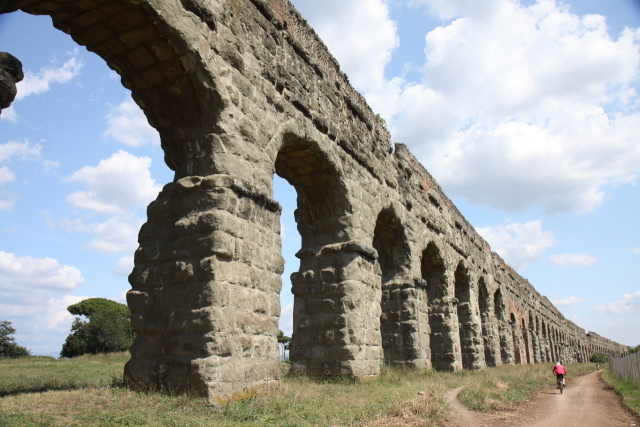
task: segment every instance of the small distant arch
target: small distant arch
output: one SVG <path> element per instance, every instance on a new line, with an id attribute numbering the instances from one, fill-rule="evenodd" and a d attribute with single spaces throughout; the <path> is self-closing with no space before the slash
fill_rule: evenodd
<path id="1" fill-rule="evenodd" d="M 525 352 L 525 358 L 524 363 L 529 364 L 531 363 L 531 359 L 529 345 L 530 347 L 529 333 L 524 318 L 522 318 L 521 321 L 521 332 L 523 340 L 523 344 Z"/>
<path id="2" fill-rule="evenodd" d="M 504 320 L 505 307 L 500 289 L 499 289 L 495 291 L 494 296 L 494 309 L 496 318 L 500 321 Z"/>
<path id="3" fill-rule="evenodd" d="M 372 244 L 378 253 L 377 262 L 380 268 L 381 279 L 383 284 L 397 276 L 407 273 L 410 263 L 410 250 L 403 226 L 396 212 L 392 207 L 381 210 L 377 217 Z"/>
<path id="4" fill-rule="evenodd" d="M 521 349 L 521 342 L 519 334 L 519 325 L 517 321 L 516 317 L 514 313 L 510 313 L 510 322 L 512 327 L 513 347 L 514 347 L 515 361 L 516 364 L 522 364 Z"/>
<path id="5" fill-rule="evenodd" d="M 422 254 L 421 263 L 421 271 L 422 279 L 426 281 L 428 303 L 430 310 L 429 318 L 430 332 L 430 343 L 431 361 L 433 369 L 448 370 L 454 369 L 455 361 L 453 343 L 449 335 L 450 331 L 446 322 L 443 322 L 444 308 L 447 304 L 443 304 L 442 300 L 447 294 L 446 270 L 445 263 L 440 250 L 434 242 L 429 242 Z"/>
<path id="6" fill-rule="evenodd" d="M 457 314 L 460 348 L 463 368 L 473 369 L 476 356 L 474 352 L 473 345 L 475 337 L 476 339 L 472 317 L 473 313 L 471 303 L 471 282 L 468 270 L 462 261 L 460 261 L 454 273 L 454 295 L 457 301 Z"/>

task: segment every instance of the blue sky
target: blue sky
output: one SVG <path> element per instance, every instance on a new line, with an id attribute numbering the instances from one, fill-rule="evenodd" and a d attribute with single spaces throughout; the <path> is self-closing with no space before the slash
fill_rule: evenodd
<path id="1" fill-rule="evenodd" d="M 640 190 L 637 185 L 640 168 L 638 73 L 640 61 L 640 6 L 631 0 L 533 1 L 401 0 L 298 0 L 293 2 L 338 59 L 354 86 L 365 95 L 374 110 L 386 119 L 394 141 L 406 142 L 490 245 L 576 324 L 628 345 L 640 345 Z M 145 207 L 174 176 L 164 163 L 158 137 L 106 63 L 52 27 L 50 19 L 18 13 L 0 16 L 0 50 L 12 53 L 23 62 L 26 78 L 18 87 L 18 100 L 0 115 L 0 320 L 10 320 L 18 330 L 17 340 L 37 354 L 57 355 L 73 321 L 65 307 L 86 297 L 107 297 L 123 302 L 140 224 L 145 221 Z M 283 253 L 287 262 L 283 280 L 281 329 L 290 334 L 292 305 L 289 275 L 299 267 L 294 254 L 301 244 L 293 218 L 295 190 L 277 178 L 274 197 L 283 205 Z"/>

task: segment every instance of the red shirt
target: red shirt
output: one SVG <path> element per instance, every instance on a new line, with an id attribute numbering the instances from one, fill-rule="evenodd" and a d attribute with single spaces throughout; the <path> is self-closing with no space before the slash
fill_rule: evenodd
<path id="1" fill-rule="evenodd" d="M 553 369 L 553 373 L 557 375 L 559 374 L 564 375 L 566 374 L 566 371 L 563 365 L 555 365 Z"/>

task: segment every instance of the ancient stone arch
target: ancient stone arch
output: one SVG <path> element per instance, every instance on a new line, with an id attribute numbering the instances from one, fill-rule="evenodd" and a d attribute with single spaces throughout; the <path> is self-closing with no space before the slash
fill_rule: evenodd
<path id="1" fill-rule="evenodd" d="M 460 261 L 454 273 L 454 295 L 457 305 L 456 309 L 458 325 L 459 329 L 458 333 L 461 352 L 460 358 L 463 368 L 472 369 L 480 369 L 485 366 L 484 353 L 484 341 L 482 338 L 481 320 L 478 314 L 477 297 L 471 297 L 479 294 L 477 288 L 472 286 L 473 279 L 470 276 L 468 268 L 465 267 L 464 261 Z"/>
<path id="2" fill-rule="evenodd" d="M 167 165 L 176 173 L 148 209 L 148 220 L 141 230 L 127 297 L 137 337 L 124 373 L 129 382 L 203 392 L 215 403 L 239 392 L 277 384 L 281 370 L 277 340 L 282 266 L 279 205 L 273 198 L 273 175 L 279 174 L 297 189 L 296 222 L 302 239 L 299 271 L 290 276 L 294 301 L 294 328 L 290 355 L 293 373 L 320 376 L 370 377 L 378 374 L 385 358 L 395 364 L 447 370 L 480 369 L 486 364 L 521 363 L 530 349 L 522 334 L 533 333 L 524 314 L 534 312 L 545 321 L 551 353 L 558 358 L 572 353 L 560 354 L 561 332 L 585 338 L 592 348 L 612 353 L 625 348 L 565 320 L 554 306 L 492 251 L 404 144 L 392 144 L 388 131 L 356 91 L 320 39 L 287 0 L 7 0 L 2 14 L 18 10 L 52 16 L 53 25 L 99 56 L 118 73 L 151 124 L 159 131 Z M 495 327 L 486 321 L 495 312 Z"/>
<path id="3" fill-rule="evenodd" d="M 420 268 L 422 278 L 426 283 L 427 296 L 429 305 L 430 349 L 431 366 L 436 369 L 447 370 L 454 370 L 461 369 L 462 362 L 459 356 L 459 330 L 454 307 L 455 299 L 450 290 L 451 275 L 448 270 L 441 250 L 435 242 L 430 241 L 422 253 Z"/>
<path id="4" fill-rule="evenodd" d="M 428 345 L 429 339 L 428 308 L 426 288 L 426 282 L 413 280 L 410 274 L 410 248 L 396 209 L 392 206 L 381 210 L 377 218 L 373 235 L 372 245 L 379 257 L 374 261 L 376 269 L 374 273 L 379 279 L 382 292 L 381 303 L 380 328 L 384 359 L 387 363 L 397 365 L 409 365 L 415 367 L 425 367 L 430 366 Z"/>
<path id="5" fill-rule="evenodd" d="M 481 320 L 481 335 L 483 339 L 484 353 L 485 361 L 487 366 L 498 366 L 502 364 L 502 359 L 500 353 L 500 344 L 499 331 L 500 317 L 497 312 L 496 303 L 487 289 L 486 282 L 484 277 L 480 277 L 478 281 L 478 304 Z"/>
<path id="6" fill-rule="evenodd" d="M 529 364 L 532 363 L 531 357 L 530 346 L 530 334 L 529 329 L 526 324 L 525 319 L 521 319 L 521 325 L 522 325 L 521 329 L 523 340 L 523 345 L 525 356 L 523 359 L 523 363 Z"/>

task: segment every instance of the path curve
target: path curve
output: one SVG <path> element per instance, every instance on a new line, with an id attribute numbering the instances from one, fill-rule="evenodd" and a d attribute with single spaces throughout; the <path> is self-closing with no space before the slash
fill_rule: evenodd
<path id="1" fill-rule="evenodd" d="M 472 412 L 458 402 L 456 398 L 460 389 L 451 390 L 445 397 L 449 403 L 451 411 L 447 418 L 446 427 L 513 427 L 517 426 L 538 427 L 594 427 L 635 426 L 640 425 L 637 418 L 630 414 L 623 406 L 619 399 L 606 385 L 600 377 L 602 370 L 580 377 L 567 379 L 567 387 L 561 396 L 554 386 L 534 393 L 531 399 L 518 405 L 513 409 L 485 414 Z"/>

